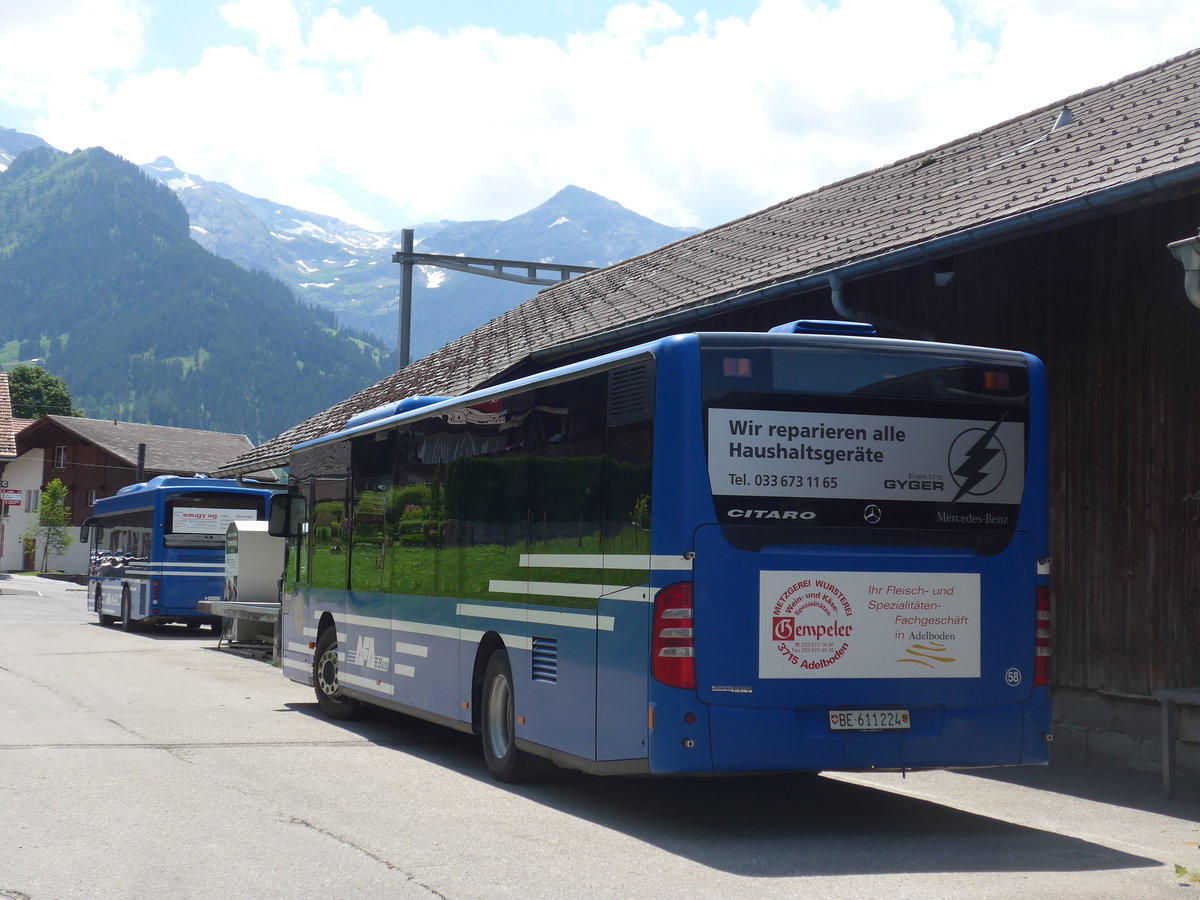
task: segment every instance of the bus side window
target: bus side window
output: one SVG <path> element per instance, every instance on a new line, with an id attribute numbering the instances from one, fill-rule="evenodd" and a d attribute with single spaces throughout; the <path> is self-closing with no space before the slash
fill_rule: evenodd
<path id="1" fill-rule="evenodd" d="M 385 573 L 389 549 L 394 543 L 393 527 L 398 517 L 398 511 L 393 508 L 398 498 L 392 480 L 396 441 L 396 430 L 371 434 L 352 440 L 353 516 L 351 546 L 351 589 L 377 592 L 385 589 Z"/>
<path id="2" fill-rule="evenodd" d="M 443 504 L 442 475 L 444 465 L 433 451 L 425 456 L 437 443 L 426 445 L 425 435 L 427 430 L 436 435 L 436 419 L 400 428 L 396 435 L 391 462 L 391 482 L 386 505 L 387 550 L 383 590 L 392 593 L 431 596 L 437 594 L 436 581 L 441 555 L 442 533 L 445 526 L 445 512 Z"/>
<path id="3" fill-rule="evenodd" d="M 446 421 L 441 456 L 446 459 L 446 521 L 438 572 L 438 593 L 450 597 L 515 601 L 521 599 L 516 595 L 492 592 L 492 582 L 519 581 L 526 576 L 518 561 L 529 532 L 529 521 L 525 513 L 529 484 L 528 432 L 533 393 L 526 391 L 462 411 L 462 423 Z"/>
<path id="4" fill-rule="evenodd" d="M 318 480 L 315 485 L 315 499 L 310 527 L 310 563 L 311 583 L 313 587 L 340 590 L 347 589 L 350 528 L 351 524 L 346 501 L 346 479 L 335 479 L 328 478 Z"/>

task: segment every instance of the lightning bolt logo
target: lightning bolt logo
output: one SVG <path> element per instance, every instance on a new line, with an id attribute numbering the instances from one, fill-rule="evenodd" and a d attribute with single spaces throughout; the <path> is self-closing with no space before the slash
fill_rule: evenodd
<path id="1" fill-rule="evenodd" d="M 965 451 L 963 460 L 953 471 L 953 476 L 960 489 L 953 499 L 955 503 L 965 495 L 973 493 L 986 494 L 1003 480 L 1003 469 L 993 486 L 987 490 L 975 491 L 976 487 L 994 474 L 988 471 L 988 466 L 996 456 L 1003 453 L 1003 446 L 995 436 L 1002 421 L 996 421 L 985 431 L 978 429 L 970 429 L 961 433 L 953 442 L 951 450 L 952 455 L 960 442 L 971 440 L 971 436 L 976 433 L 980 434 Z"/>

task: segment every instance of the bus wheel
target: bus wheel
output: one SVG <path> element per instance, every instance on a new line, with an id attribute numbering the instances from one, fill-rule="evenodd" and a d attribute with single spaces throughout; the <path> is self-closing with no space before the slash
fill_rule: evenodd
<path id="1" fill-rule="evenodd" d="M 102 610 L 102 594 L 101 590 L 97 585 L 94 608 L 99 617 L 99 624 L 102 626 L 111 626 L 115 621 L 115 617 L 105 614 Z"/>
<path id="2" fill-rule="evenodd" d="M 315 651 L 313 667 L 313 678 L 318 705 L 326 716 L 333 719 L 342 720 L 352 718 L 360 712 L 360 705 L 356 700 L 342 695 L 338 675 L 338 642 L 335 628 L 327 627 L 319 636 Z"/>
<path id="3" fill-rule="evenodd" d="M 132 608 L 130 592 L 127 586 L 122 589 L 121 604 L 121 618 L 122 622 L 121 627 L 124 632 L 133 632 L 138 630 L 138 625 L 132 618 Z"/>
<path id="4" fill-rule="evenodd" d="M 489 772 L 498 782 L 509 783 L 522 780 L 527 774 L 527 755 L 517 747 L 515 739 L 514 710 L 514 695 L 511 671 L 507 653 L 501 649 L 493 652 L 487 664 L 482 686 L 480 724 L 483 752 Z"/>

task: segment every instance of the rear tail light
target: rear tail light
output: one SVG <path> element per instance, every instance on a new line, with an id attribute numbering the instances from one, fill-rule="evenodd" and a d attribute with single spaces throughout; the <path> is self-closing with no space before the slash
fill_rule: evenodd
<path id="1" fill-rule="evenodd" d="M 652 675 L 658 681 L 670 687 L 694 689 L 696 685 L 692 586 L 691 582 L 680 582 L 669 586 L 659 591 L 655 600 L 652 640 Z"/>
<path id="2" fill-rule="evenodd" d="M 1036 589 L 1036 624 L 1034 674 L 1034 686 L 1048 686 L 1050 682 L 1050 662 L 1052 649 L 1051 636 L 1051 612 L 1049 587 L 1039 585 Z"/>

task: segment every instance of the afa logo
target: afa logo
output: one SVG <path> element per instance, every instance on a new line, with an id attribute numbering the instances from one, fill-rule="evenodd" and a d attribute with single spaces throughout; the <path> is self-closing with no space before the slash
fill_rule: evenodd
<path id="1" fill-rule="evenodd" d="M 375 640 L 372 636 L 359 635 L 355 649 L 347 654 L 347 663 L 367 668 L 386 672 L 388 668 L 388 659 L 375 653 Z"/>

